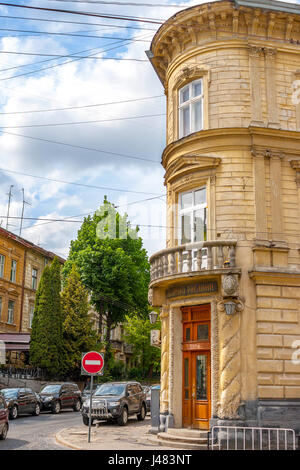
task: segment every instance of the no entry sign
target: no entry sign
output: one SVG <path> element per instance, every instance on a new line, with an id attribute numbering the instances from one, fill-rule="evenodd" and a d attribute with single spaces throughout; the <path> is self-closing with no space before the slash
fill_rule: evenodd
<path id="1" fill-rule="evenodd" d="M 98 352 L 92 351 L 87 353 L 83 354 L 82 359 L 82 370 L 85 374 L 92 375 L 101 374 L 104 364 L 104 359 L 102 354 Z"/>

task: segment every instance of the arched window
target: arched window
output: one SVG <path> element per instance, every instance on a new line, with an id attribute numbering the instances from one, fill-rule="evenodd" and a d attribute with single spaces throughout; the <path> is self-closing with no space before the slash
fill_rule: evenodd
<path id="1" fill-rule="evenodd" d="M 184 137 L 192 133 L 203 129 L 203 82 L 201 78 L 197 80 L 193 81 L 183 87 L 179 91 L 179 138 Z"/>

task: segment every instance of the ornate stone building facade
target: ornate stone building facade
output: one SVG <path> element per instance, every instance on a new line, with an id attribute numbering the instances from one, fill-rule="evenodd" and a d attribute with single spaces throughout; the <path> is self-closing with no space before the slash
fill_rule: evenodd
<path id="1" fill-rule="evenodd" d="M 208 429 L 212 424 L 221 423 L 300 428 L 300 80 L 300 5 L 273 1 L 233 0 L 203 4 L 181 11 L 165 22 L 154 36 L 148 56 L 164 87 L 167 100 L 167 145 L 162 155 L 167 193 L 167 248 L 153 255 L 151 259 L 150 298 L 153 306 L 161 307 L 162 332 L 161 427 Z"/>

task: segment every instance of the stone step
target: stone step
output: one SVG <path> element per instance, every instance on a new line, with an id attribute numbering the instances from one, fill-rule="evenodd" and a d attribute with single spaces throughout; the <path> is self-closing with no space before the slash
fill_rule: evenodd
<path id="1" fill-rule="evenodd" d="M 176 435 L 168 432 L 166 433 L 160 433 L 157 435 L 159 439 L 164 440 L 169 442 L 169 441 L 181 443 L 201 444 L 207 444 L 207 438 L 192 437 L 188 436 L 184 436 Z"/>
<path id="2" fill-rule="evenodd" d="M 158 445 L 170 448 L 182 449 L 187 450 L 207 450 L 207 444 L 202 444 L 188 443 L 178 442 L 163 440 L 155 436 L 149 436 L 148 439 L 152 444 Z"/>
<path id="3" fill-rule="evenodd" d="M 208 431 L 202 430 L 198 430 L 183 428 L 169 428 L 168 431 L 169 434 L 183 436 L 188 437 L 203 438 L 207 439 L 208 437 Z"/>

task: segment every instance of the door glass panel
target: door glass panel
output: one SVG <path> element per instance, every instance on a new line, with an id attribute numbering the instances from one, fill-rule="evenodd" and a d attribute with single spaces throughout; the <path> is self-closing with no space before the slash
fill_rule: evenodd
<path id="1" fill-rule="evenodd" d="M 191 192 L 189 193 L 185 193 L 181 195 L 181 209 L 186 209 L 192 206 L 192 199 L 193 193 Z"/>
<path id="2" fill-rule="evenodd" d="M 187 87 L 180 90 L 180 103 L 181 103 L 185 102 L 189 100 L 189 87 Z"/>
<path id="3" fill-rule="evenodd" d="M 181 243 L 183 244 L 192 242 L 191 241 L 191 216 L 188 214 L 184 214 L 186 215 L 182 215 L 181 220 Z"/>
<path id="4" fill-rule="evenodd" d="M 198 131 L 202 129 L 202 100 L 199 100 L 192 104 L 192 120 L 193 118 L 192 125 L 192 131 L 194 132 Z"/>
<path id="5" fill-rule="evenodd" d="M 201 95 L 202 91 L 202 81 L 196 81 L 198 82 L 194 82 L 192 86 L 193 92 L 193 97 L 195 97 Z"/>
<path id="6" fill-rule="evenodd" d="M 186 340 L 189 341 L 190 339 L 190 328 L 186 328 Z"/>
<path id="7" fill-rule="evenodd" d="M 202 188 L 202 189 L 195 191 L 194 195 L 195 199 L 195 205 L 206 204 L 206 188 Z"/>
<path id="8" fill-rule="evenodd" d="M 208 340 L 209 338 L 209 332 L 208 325 L 198 325 L 197 328 L 197 339 L 202 341 L 204 340 Z"/>
<path id="9" fill-rule="evenodd" d="M 194 212 L 194 240 L 195 242 L 202 241 L 206 240 L 206 209 L 199 209 Z"/>
<path id="10" fill-rule="evenodd" d="M 207 356 L 205 355 L 197 355 L 196 358 L 196 399 L 199 400 L 207 400 Z"/>
<path id="11" fill-rule="evenodd" d="M 189 397 L 189 359 L 187 358 L 185 358 L 184 363 L 184 376 L 185 398 L 188 399 Z"/>

